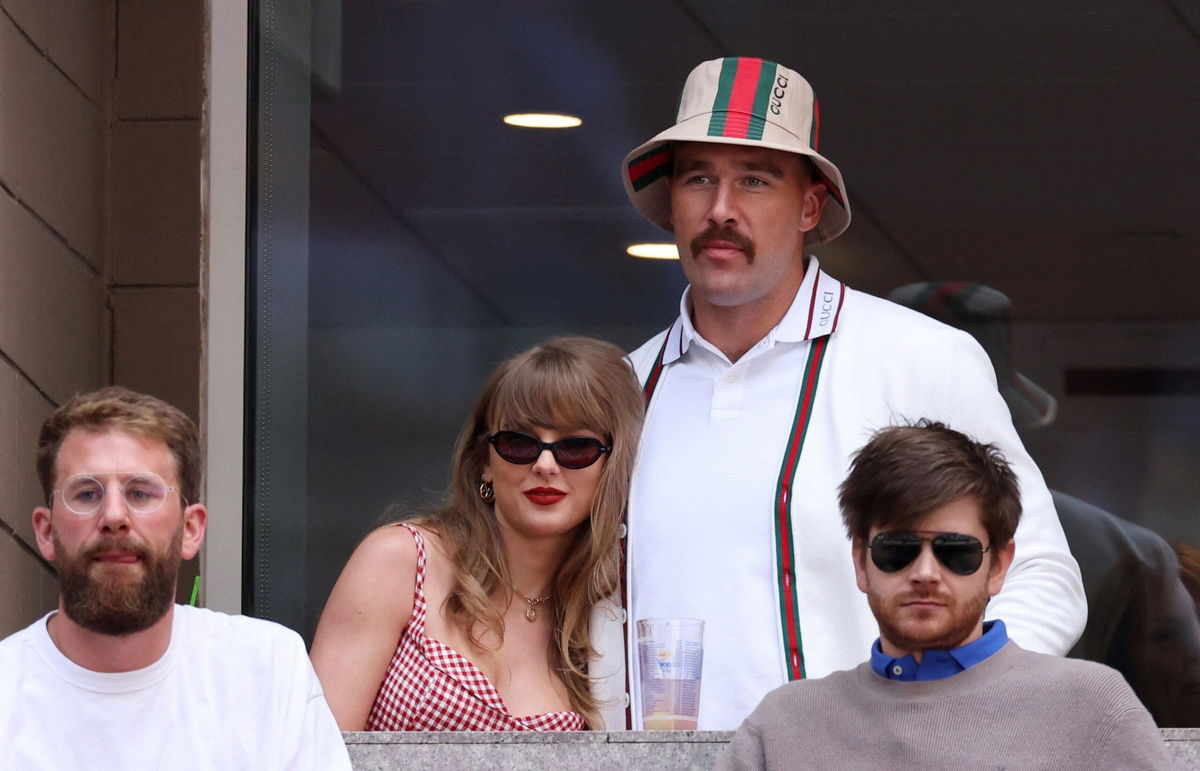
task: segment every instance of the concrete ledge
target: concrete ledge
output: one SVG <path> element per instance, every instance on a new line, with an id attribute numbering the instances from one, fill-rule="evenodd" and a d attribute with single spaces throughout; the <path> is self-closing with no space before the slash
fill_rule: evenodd
<path id="1" fill-rule="evenodd" d="M 503 769 L 507 771 L 539 771 L 556 768 L 578 771 L 619 768 L 653 771 L 672 769 L 710 769 L 732 736 L 732 732 L 653 731 L 649 732 L 555 732 L 357 732 L 344 734 L 354 768 L 360 771 L 381 771 L 404 768 L 437 769 Z"/>
<path id="2" fill-rule="evenodd" d="M 438 769 L 502 769 L 506 771 L 539 771 L 558 768 L 573 771 L 622 768 L 652 771 L 672 769 L 710 769 L 732 736 L 732 732 L 699 731 L 691 732 L 652 731 L 648 732 L 574 732 L 552 733 L 518 732 L 349 732 L 344 734 L 354 768 L 360 771 L 387 771 L 405 768 Z M 1179 769 L 1200 769 L 1200 728 L 1160 729 L 1169 751 Z"/>
<path id="3" fill-rule="evenodd" d="M 1179 769 L 1200 769 L 1200 728 L 1169 728 L 1160 730 L 1172 758 Z"/>

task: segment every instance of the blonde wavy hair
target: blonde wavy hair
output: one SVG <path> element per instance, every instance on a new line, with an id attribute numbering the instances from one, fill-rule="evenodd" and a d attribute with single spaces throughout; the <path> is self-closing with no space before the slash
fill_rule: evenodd
<path id="1" fill-rule="evenodd" d="M 619 539 L 644 412 L 643 397 L 630 364 L 619 347 L 583 336 L 552 339 L 503 362 L 490 378 L 458 438 L 452 463 L 451 482 L 443 504 L 431 515 L 417 520 L 440 536 L 454 561 L 455 581 L 443 607 L 448 616 L 465 630 L 473 644 L 482 648 L 481 635 L 489 632 L 502 642 L 504 631 L 502 616 L 492 601 L 500 597 L 502 608 L 512 601 L 513 593 L 493 506 L 480 498 L 479 486 L 489 451 L 488 438 L 495 430 L 518 428 L 580 428 L 594 432 L 613 448 L 606 458 L 588 520 L 580 526 L 552 582 L 554 631 L 548 657 L 568 689 L 571 706 L 595 726 L 598 708 L 589 688 L 590 622 L 593 605 L 615 593 L 619 586 Z"/>

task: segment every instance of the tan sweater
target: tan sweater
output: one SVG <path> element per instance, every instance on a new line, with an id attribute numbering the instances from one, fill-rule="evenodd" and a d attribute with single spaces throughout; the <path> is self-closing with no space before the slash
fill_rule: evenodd
<path id="1" fill-rule="evenodd" d="M 1028 652 L 1011 642 L 982 663 L 951 677 L 935 681 L 905 682 L 885 680 L 866 664 L 819 679 L 794 682 L 770 692 L 738 730 L 717 769 L 868 769 L 1167 769 L 1172 765 L 1155 723 L 1119 673 L 1103 665 Z"/>

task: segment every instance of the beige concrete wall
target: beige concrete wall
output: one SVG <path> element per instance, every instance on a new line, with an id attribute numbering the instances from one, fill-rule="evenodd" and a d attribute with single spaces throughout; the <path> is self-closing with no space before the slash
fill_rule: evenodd
<path id="1" fill-rule="evenodd" d="M 200 125 L 203 103 L 204 0 L 122 0 L 117 4 L 115 68 L 110 154 L 108 253 L 110 278 L 108 302 L 113 321 L 112 382 L 157 395 L 186 411 L 194 420 L 199 418 Z"/>
<path id="2" fill-rule="evenodd" d="M 203 102 L 202 58 L 205 16 L 204 0 L 0 0 L 0 443 L 0 638 L 22 627 L 56 604 L 53 570 L 37 556 L 29 516 L 41 498 L 33 470 L 32 448 L 42 419 L 72 394 L 112 382 L 155 394 L 199 417 L 200 122 Z"/>

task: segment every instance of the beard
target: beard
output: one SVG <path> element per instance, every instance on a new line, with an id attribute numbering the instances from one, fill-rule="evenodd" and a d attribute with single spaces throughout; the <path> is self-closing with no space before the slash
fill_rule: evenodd
<path id="1" fill-rule="evenodd" d="M 53 535 L 57 558 L 56 563 L 64 612 L 75 623 L 92 632 L 115 636 L 128 635 L 147 629 L 164 616 L 174 600 L 176 582 L 181 560 L 183 526 L 182 519 L 168 548 L 158 554 L 126 537 L 103 540 L 73 556 L 67 554 L 57 535 Z M 140 579 L 131 577 L 131 566 L 106 565 L 95 560 L 97 554 L 115 550 L 125 551 L 138 556 L 144 574 Z"/>
<path id="2" fill-rule="evenodd" d="M 981 620 L 989 598 L 986 586 L 981 586 L 978 594 L 969 597 L 961 604 L 952 596 L 948 596 L 915 592 L 894 596 L 889 601 L 873 592 L 868 592 L 869 605 L 878 622 L 881 636 L 897 648 L 906 652 L 923 651 L 927 649 L 948 650 L 959 646 L 971 635 Z M 902 603 L 921 598 L 935 599 L 946 604 L 946 617 L 935 623 L 932 618 L 920 618 L 922 614 L 901 608 Z"/>
<path id="3" fill-rule="evenodd" d="M 751 239 L 726 226 L 718 227 L 711 224 L 704 232 L 694 238 L 690 243 L 690 254 L 694 255 L 703 250 L 706 244 L 713 241 L 725 241 L 733 244 L 743 250 L 748 265 L 753 264 L 755 259 L 755 245 Z"/>

